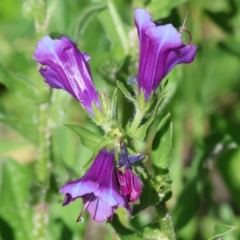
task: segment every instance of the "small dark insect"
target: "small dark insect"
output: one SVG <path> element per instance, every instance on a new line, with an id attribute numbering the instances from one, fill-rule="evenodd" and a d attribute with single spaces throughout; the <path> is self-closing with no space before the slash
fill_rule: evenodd
<path id="1" fill-rule="evenodd" d="M 119 156 L 119 160 L 117 166 L 117 167 L 121 167 L 130 168 L 133 163 L 137 162 L 142 160 L 145 156 L 144 154 L 134 155 L 129 155 L 127 151 L 127 149 L 123 143 L 121 143 Z"/>

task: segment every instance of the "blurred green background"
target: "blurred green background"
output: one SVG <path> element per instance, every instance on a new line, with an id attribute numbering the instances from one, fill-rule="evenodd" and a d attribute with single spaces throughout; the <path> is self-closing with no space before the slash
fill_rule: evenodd
<path id="1" fill-rule="evenodd" d="M 40 106 L 49 101 L 49 93 L 38 71 L 38 67 L 32 58 L 37 41 L 45 34 L 58 33 L 66 35 L 73 39 L 82 51 L 86 51 L 91 57 L 90 64 L 94 81 L 98 89 L 112 91 L 116 85 L 116 79 L 126 82 L 128 76 L 137 74 L 138 42 L 133 20 L 133 7 L 146 7 L 155 21 L 159 21 L 163 24 L 171 23 L 179 29 L 187 12 L 189 12 L 186 26 L 192 35 L 192 42 L 199 47 L 195 61 L 189 65 L 178 66 L 169 74 L 168 79 L 174 83 L 175 92 L 168 105 L 172 118 L 174 129 L 174 142 L 173 155 L 170 172 L 173 181 L 172 188 L 173 195 L 168 203 L 173 219 L 178 239 L 207 239 L 212 236 L 216 224 L 235 226 L 236 230 L 223 238 L 229 240 L 240 240 L 240 147 L 240 1 L 236 0 L 165 0 L 161 1 L 157 0 L 115 0 L 110 1 L 100 0 L 51 0 L 47 2 L 46 13 L 41 6 L 41 1 L 0 0 L 0 183 L 0 240 L 41 239 L 33 234 L 37 227 L 39 221 L 48 226 L 48 233 L 38 233 L 42 236 L 47 235 L 49 239 L 83 239 L 88 217 L 85 213 L 83 223 L 74 223 L 82 207 L 80 200 L 65 207 L 61 207 L 62 195 L 58 194 L 58 189 L 65 181 L 80 178 L 85 171 L 82 167 L 92 155 L 91 151 L 85 148 L 76 136 L 64 129 L 60 124 L 75 122 L 95 131 L 99 131 L 88 119 L 78 102 L 62 91 L 51 91 L 51 107 L 45 120 L 51 134 L 45 138 L 53 143 L 47 156 L 51 159 L 52 173 L 50 179 L 50 189 L 44 194 L 46 203 L 39 205 L 39 186 L 33 184 L 35 173 L 34 163 L 41 153 L 40 142 L 44 141 L 39 133 L 41 125 Z M 110 224 L 97 224 L 90 222 L 87 239 L 94 239 L 96 232 L 99 239 L 118 239 Z M 154 209 L 149 208 L 128 223 L 134 229 L 155 219 Z M 114 6 L 119 18 L 111 16 L 111 11 L 105 4 L 110 2 Z M 149 153 L 149 148 L 150 136 L 142 147 L 142 151 Z M 45 29 L 36 33 L 36 17 Z M 184 41 L 188 43 L 188 35 L 183 34 Z M 126 113 L 122 105 L 122 119 Z M 120 212 L 123 221 L 126 216 Z M 120 35 L 123 28 L 126 34 Z"/>

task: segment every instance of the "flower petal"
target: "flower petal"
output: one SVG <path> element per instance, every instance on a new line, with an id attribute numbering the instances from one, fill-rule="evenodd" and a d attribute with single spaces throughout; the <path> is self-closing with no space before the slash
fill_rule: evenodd
<path id="1" fill-rule="evenodd" d="M 152 21 L 151 15 L 144 9 L 137 8 L 135 9 L 134 10 L 134 18 L 135 24 L 137 28 L 139 37 L 141 40 L 143 37 L 144 33 L 148 27 L 154 27 L 155 25 Z"/>
<path id="2" fill-rule="evenodd" d="M 82 181 L 82 179 L 80 179 L 69 183 L 67 183 L 62 187 L 60 188 L 59 192 L 68 195 L 66 194 L 70 194 L 72 198 L 82 197 L 83 196 L 88 193 L 96 191 L 99 187 L 99 183 L 91 181 Z"/>
<path id="3" fill-rule="evenodd" d="M 118 178 L 120 185 L 122 193 L 127 199 L 130 202 L 132 202 L 138 199 L 142 191 L 142 185 L 140 180 L 137 175 L 132 172 L 131 169 L 127 168 L 126 168 L 123 173 L 119 168 L 117 172 L 118 174 Z"/>
<path id="4" fill-rule="evenodd" d="M 88 211 L 92 219 L 93 219 L 98 222 L 102 222 L 112 218 L 112 216 L 114 213 L 117 207 L 114 208 L 105 203 L 100 199 L 96 197 L 89 199 L 89 197 L 88 195 L 87 197 L 83 197 L 83 204 L 86 205 L 84 204 L 88 205 L 87 207 L 87 211 Z M 88 203 L 89 200 L 91 201 Z"/>
<path id="5" fill-rule="evenodd" d="M 94 87 L 89 66 L 87 62 L 90 58 L 86 53 L 81 53 L 73 42 L 68 38 L 64 36 L 59 39 L 52 40 L 49 36 L 45 36 L 38 42 L 34 56 L 35 60 L 41 64 L 47 66 L 45 69 L 41 68 L 40 72 L 46 80 L 49 85 L 54 88 L 61 88 L 67 91 L 80 102 L 87 111 L 91 114 L 93 114 L 92 107 L 92 102 L 94 102 L 98 108 L 100 108 L 100 104 L 97 93 Z"/>
<path id="6" fill-rule="evenodd" d="M 181 34 L 170 24 L 165 25 L 161 26 L 156 26 L 152 21 L 150 14 L 144 9 L 135 9 L 135 22 L 138 32 L 140 43 L 140 53 L 138 75 L 138 84 L 139 92 L 142 88 L 145 96 L 145 100 L 149 100 L 148 99 L 154 90 L 155 91 L 164 77 L 171 71 L 173 67 L 180 63 L 189 63 L 193 61 L 196 53 L 196 46 L 192 45 L 183 45 L 181 38 Z"/>

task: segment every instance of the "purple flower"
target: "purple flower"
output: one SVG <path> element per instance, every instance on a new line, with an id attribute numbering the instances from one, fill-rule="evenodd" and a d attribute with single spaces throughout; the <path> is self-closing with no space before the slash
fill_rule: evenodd
<path id="1" fill-rule="evenodd" d="M 159 85 L 161 81 L 171 70 L 174 66 L 180 63 L 189 63 L 193 61 L 195 56 L 196 50 L 196 46 L 188 44 L 189 45 L 183 45 L 181 38 L 181 34 L 170 24 L 165 25 L 161 26 L 156 26 L 152 20 L 150 14 L 144 9 L 134 9 L 135 19 L 135 24 L 137 28 L 140 42 L 140 54 L 138 74 L 138 88 L 139 92 L 142 89 L 144 93 L 145 99 L 147 101 L 153 91 L 155 91 Z"/>
<path id="2" fill-rule="evenodd" d="M 48 36 L 44 36 L 38 43 L 35 52 L 34 57 L 36 61 L 45 66 L 41 67 L 39 71 L 49 85 L 54 88 L 58 88 L 63 89 L 67 91 L 80 102 L 85 109 L 93 116 L 92 104 L 94 103 L 100 110 L 100 102 L 92 80 L 90 69 L 87 61 L 91 58 L 85 53 L 81 53 L 73 42 L 68 38 L 64 36 L 59 39 L 52 39 Z"/>
<path id="3" fill-rule="evenodd" d="M 60 193 L 65 194 L 65 198 L 63 202 L 63 207 L 76 199 L 81 197 L 83 200 L 84 208 L 80 214 L 77 220 L 79 220 L 83 212 L 86 210 L 90 213 L 92 219 L 98 222 L 102 222 L 109 219 L 111 220 L 114 212 L 119 207 L 125 207 L 131 215 L 131 209 L 129 204 L 125 197 L 120 193 L 119 187 L 118 183 L 116 170 L 114 166 L 114 151 L 109 151 L 104 149 L 99 152 L 91 167 L 87 172 L 82 178 L 72 182 L 67 183 L 60 189 Z"/>
<path id="4" fill-rule="evenodd" d="M 129 202 L 133 202 L 133 201 L 137 200 L 140 195 L 142 191 L 142 187 L 141 182 L 137 175 L 132 172 L 130 168 L 126 168 L 123 172 L 120 168 L 117 170 L 118 178 L 122 194 L 126 197 Z"/>
<path id="5" fill-rule="evenodd" d="M 136 200 L 140 195 L 142 191 L 142 187 L 141 182 L 137 175 L 132 172 L 131 169 L 131 164 L 140 161 L 145 157 L 143 154 L 135 155 L 129 155 L 125 146 L 123 142 L 122 142 L 120 146 L 119 158 L 117 166 L 118 167 L 117 171 L 118 179 L 120 186 L 122 194 L 126 197 L 129 202 L 132 202 Z"/>

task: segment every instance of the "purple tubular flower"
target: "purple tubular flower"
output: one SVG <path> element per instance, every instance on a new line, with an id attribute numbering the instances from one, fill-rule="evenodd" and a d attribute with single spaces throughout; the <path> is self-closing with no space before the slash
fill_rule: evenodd
<path id="1" fill-rule="evenodd" d="M 193 45 L 183 45 L 181 38 L 181 34 L 170 24 L 165 25 L 161 26 L 156 26 L 153 22 L 149 13 L 144 9 L 134 9 L 135 20 L 135 24 L 137 28 L 140 44 L 140 53 L 138 75 L 138 88 L 139 92 L 142 89 L 144 93 L 145 99 L 147 101 L 153 91 L 155 91 L 164 77 L 171 71 L 174 66 L 181 63 L 189 63 L 193 61 L 196 53 L 197 47 Z"/>
<path id="2" fill-rule="evenodd" d="M 124 171 L 124 172 L 119 169 L 117 170 L 118 178 L 120 185 L 122 194 L 126 197 L 129 202 L 133 202 L 133 201 L 137 200 L 140 195 L 142 191 L 142 187 L 141 182 L 137 175 L 136 175 L 132 172 L 130 168 L 126 168 Z"/>
<path id="3" fill-rule="evenodd" d="M 63 202 L 63 207 L 76 199 L 81 197 L 83 200 L 84 208 L 78 217 L 77 222 L 81 217 L 82 213 L 87 210 L 91 216 L 91 218 L 98 222 L 102 222 L 106 220 L 111 220 L 115 211 L 119 207 L 125 207 L 131 215 L 131 208 L 128 202 L 124 196 L 120 192 L 118 183 L 116 170 L 114 166 L 114 151 L 109 151 L 106 149 L 104 149 L 99 152 L 91 167 L 87 172 L 82 178 L 72 182 L 67 183 L 60 189 L 60 193 L 65 194 L 65 198 Z"/>
<path id="4" fill-rule="evenodd" d="M 41 67 L 39 71 L 49 85 L 54 88 L 58 88 L 63 89 L 67 91 L 82 104 L 83 107 L 93 116 L 92 103 L 94 103 L 100 110 L 100 102 L 92 80 L 90 69 L 87 61 L 91 58 L 85 53 L 80 52 L 74 43 L 68 38 L 64 36 L 59 39 L 52 39 L 48 36 L 44 36 L 38 43 L 35 51 L 34 58 L 36 61 L 45 66 Z"/>

